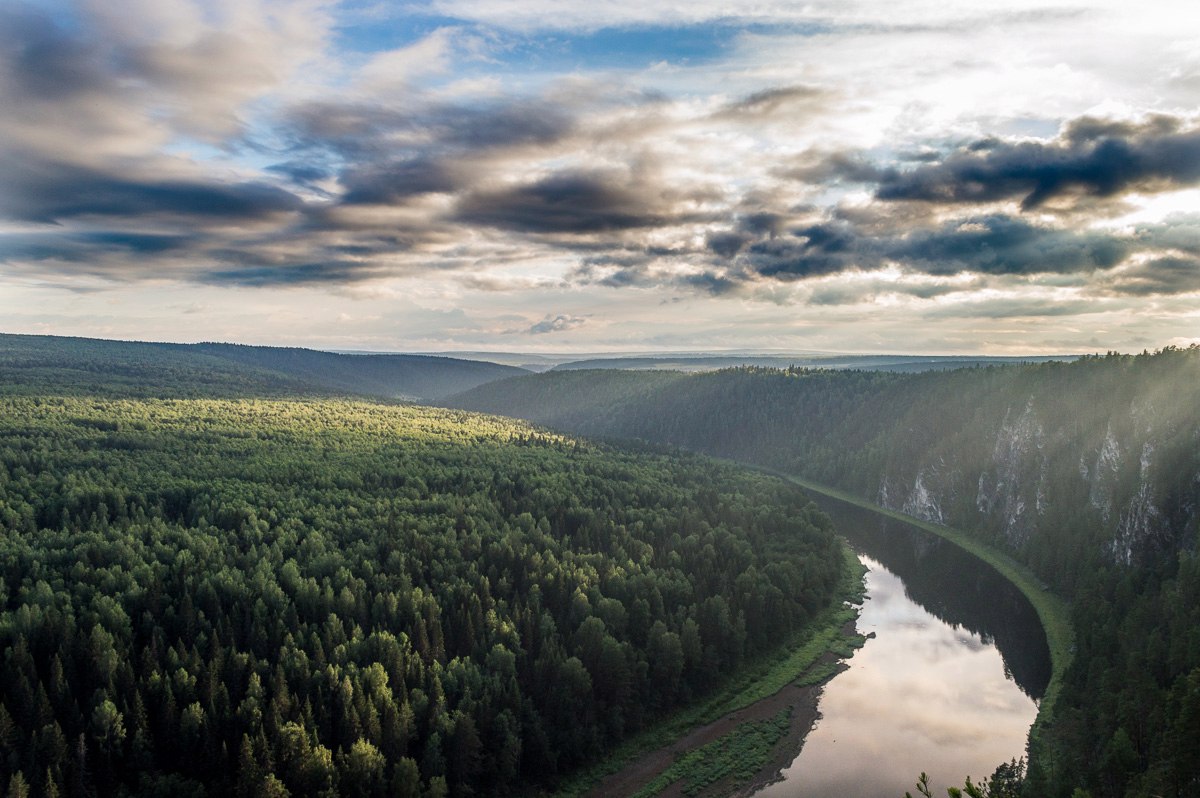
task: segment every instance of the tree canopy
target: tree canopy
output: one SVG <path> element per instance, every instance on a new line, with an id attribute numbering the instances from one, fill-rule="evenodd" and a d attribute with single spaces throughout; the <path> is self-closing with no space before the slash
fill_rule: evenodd
<path id="1" fill-rule="evenodd" d="M 492 795 L 554 781 L 668 710 L 704 694 L 745 659 L 769 649 L 827 603 L 844 565 L 829 523 L 794 487 L 706 460 L 616 449 L 468 413 L 332 400 L 220 400 L 18 396 L 0 400 L 0 580 L 0 784 L 36 795 Z"/>

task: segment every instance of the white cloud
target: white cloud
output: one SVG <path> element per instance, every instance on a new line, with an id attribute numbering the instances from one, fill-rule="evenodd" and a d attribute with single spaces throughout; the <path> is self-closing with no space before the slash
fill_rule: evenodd
<path id="1" fill-rule="evenodd" d="M 461 34 L 453 28 L 440 28 L 414 44 L 398 49 L 377 53 L 358 71 L 357 86 L 360 90 L 370 93 L 388 94 L 400 89 L 408 88 L 414 78 L 445 73 L 450 67 L 456 38 Z"/>

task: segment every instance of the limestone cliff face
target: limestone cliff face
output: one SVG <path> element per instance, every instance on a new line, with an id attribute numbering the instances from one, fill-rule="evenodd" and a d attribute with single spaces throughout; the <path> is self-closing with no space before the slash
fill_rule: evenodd
<path id="1" fill-rule="evenodd" d="M 977 482 L 975 505 L 978 512 L 997 521 L 1004 536 L 1013 545 L 1021 545 L 1034 533 L 1047 504 L 1047 462 L 1043 452 L 1046 443 L 1044 427 L 1038 418 L 1031 397 L 1018 415 L 1009 410 L 996 434 L 990 462 L 985 463 Z"/>
<path id="2" fill-rule="evenodd" d="M 910 484 L 885 478 L 881 484 L 878 499 L 880 505 L 929 522 L 942 524 L 949 523 L 943 510 L 942 505 L 945 496 L 952 488 L 937 469 L 933 467 L 917 471 Z"/>
<path id="3" fill-rule="evenodd" d="M 1119 480 L 1122 463 L 1122 454 L 1120 446 L 1115 436 L 1110 422 L 1107 426 L 1103 440 L 1098 453 L 1090 460 L 1093 465 L 1089 466 L 1088 451 L 1080 452 L 1080 476 L 1089 484 L 1089 504 L 1100 513 L 1105 523 L 1112 517 L 1114 497 Z"/>
<path id="4" fill-rule="evenodd" d="M 1057 507 L 1077 508 L 1088 515 L 1107 554 L 1117 563 L 1130 565 L 1146 554 L 1183 545 L 1197 521 L 1195 501 L 1172 501 L 1172 513 L 1164 512 L 1165 476 L 1161 460 L 1160 451 L 1187 449 L 1188 442 L 1175 439 L 1152 405 L 1144 403 L 1113 412 L 1099 436 L 1083 427 L 1069 428 L 1051 423 L 1036 396 L 1011 405 L 989 429 L 986 420 L 974 429 L 945 432 L 955 445 L 936 448 L 932 456 L 894 465 L 880 479 L 877 498 L 879 504 L 924 520 L 975 529 L 991 530 L 1013 548 L 1019 550 L 1040 535 L 1053 534 L 1047 519 Z M 1192 496 L 1200 486 L 1200 471 L 1191 474 Z"/>
<path id="5" fill-rule="evenodd" d="M 1154 498 L 1152 467 L 1154 446 L 1150 441 L 1143 442 L 1139 465 L 1138 486 L 1136 492 L 1123 509 L 1112 545 L 1113 557 L 1124 564 L 1131 564 L 1136 552 L 1150 542 L 1165 537 L 1161 522 L 1161 515 Z"/>

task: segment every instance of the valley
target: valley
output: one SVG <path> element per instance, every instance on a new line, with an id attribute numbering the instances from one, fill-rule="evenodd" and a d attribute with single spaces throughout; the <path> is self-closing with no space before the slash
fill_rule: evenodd
<path id="1" fill-rule="evenodd" d="M 924 522 L 966 530 L 965 545 L 997 549 L 1017 561 L 1041 584 L 1067 603 L 1075 655 L 1048 710 L 1053 721 L 1039 724 L 1032 738 L 1026 789 L 1035 796 L 1071 795 L 1077 788 L 1098 796 L 1188 794 L 1200 777 L 1192 742 L 1200 664 L 1200 617 L 1194 600 L 1200 579 L 1195 553 L 1200 498 L 1200 423 L 1195 398 L 1200 379 L 1200 347 L 1136 355 L 1089 356 L 1072 362 L 979 368 L 908 375 L 861 371 L 737 369 L 701 374 L 590 371 L 550 373 L 493 383 L 450 400 L 453 405 L 520 417 L 587 435 L 647 441 L 766 467 Z M 1055 659 L 1071 653 L 1059 642 Z"/>
<path id="2" fill-rule="evenodd" d="M 846 793 L 870 740 L 888 740 L 887 723 L 914 715 L 903 699 L 925 688 L 887 686 L 871 673 L 899 675 L 902 650 L 943 652 L 914 669 L 988 702 L 947 703 L 920 726 L 938 745 L 883 766 L 875 792 L 905 791 L 925 769 L 940 790 L 1025 756 L 1025 771 L 1003 771 L 1028 796 L 1187 794 L 1194 780 L 1190 729 L 1199 666 L 1196 537 L 1199 349 L 919 373 L 746 368 L 706 372 L 571 370 L 497 377 L 444 400 L 450 409 L 335 394 L 336 380 L 370 379 L 391 361 L 347 354 L 336 377 L 311 380 L 323 357 L 247 349 L 248 356 L 71 339 L 17 339 L 0 348 L 0 516 L 5 532 L 0 574 L 5 696 L 0 705 L 0 763 L 5 781 L 37 790 L 114 794 L 582 794 L 591 789 L 720 795 L 769 783 Z M 859 651 L 842 606 L 861 573 L 836 535 L 846 536 L 869 569 Z M 978 714 L 1011 705 L 1013 725 Z M 853 715 L 868 694 L 871 722 Z M 805 780 L 814 771 L 832 778 L 821 788 Z M 857 744 L 838 723 L 867 733 Z M 444 372 L 436 360 L 407 365 Z"/>

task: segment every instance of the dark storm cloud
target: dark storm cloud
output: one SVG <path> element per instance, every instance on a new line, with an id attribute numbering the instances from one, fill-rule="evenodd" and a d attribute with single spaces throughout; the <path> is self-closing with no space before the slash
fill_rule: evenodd
<path id="1" fill-rule="evenodd" d="M 457 219 L 462 222 L 528 233 L 561 234 L 584 234 L 620 231 L 671 224 L 669 204 L 654 196 L 641 182 L 625 176 L 583 172 L 562 172 L 533 183 L 504 189 L 472 193 L 464 197 L 458 206 Z"/>
<path id="2" fill-rule="evenodd" d="M 743 280 L 723 274 L 719 274 L 709 271 L 681 276 L 677 282 L 687 287 L 700 290 L 716 296 L 733 293 L 743 285 Z"/>
<path id="3" fill-rule="evenodd" d="M 1136 274 L 1127 265 L 1136 256 L 1168 257 L 1167 253 L 1189 251 L 1185 246 L 1200 245 L 1200 225 L 1190 232 L 1183 220 L 1126 231 L 1081 230 L 1029 221 L 1023 218 L 999 214 L 971 216 L 938 223 L 904 223 L 887 227 L 870 215 L 852 214 L 843 219 L 835 214 L 821 221 L 787 226 L 779 217 L 764 225 L 742 216 L 735 227 L 710 230 L 701 251 L 656 253 L 626 250 L 619 256 L 603 253 L 589 257 L 571 279 L 581 282 L 617 287 L 673 284 L 717 295 L 729 294 L 773 282 L 794 282 L 851 272 L 871 272 L 894 266 L 909 274 L 936 277 L 974 275 L 978 278 L 1014 276 L 1061 275 L 1080 284 L 1103 282 L 1112 291 L 1159 293 L 1190 290 L 1191 272 L 1166 260 L 1155 277 L 1139 272 L 1136 285 L 1130 277 L 1114 283 L 1117 274 Z M 895 292 L 922 299 L 964 289 L 964 284 L 918 283 L 903 286 L 824 288 L 813 302 L 841 304 L 853 297 Z M 701 269 L 679 273 L 669 264 L 683 260 Z"/>
<path id="4" fill-rule="evenodd" d="M 1033 209 L 1059 197 L 1079 195 L 1107 198 L 1133 191 L 1175 188 L 1200 182 L 1200 129 L 1181 130 L 1178 120 L 1159 116 L 1139 125 L 1084 118 L 1069 125 L 1058 142 L 985 140 L 960 148 L 938 161 L 909 170 L 886 170 L 875 177 L 877 198 L 885 201 L 912 200 L 936 203 L 978 203 L 1020 199 L 1022 209 Z M 835 167 L 831 173 L 846 176 L 859 167 L 852 157 L 845 167 Z"/>
<path id="5" fill-rule="evenodd" d="M 58 233 L 12 234 L 0 236 L 0 262 L 21 260 L 26 261 L 56 260 L 75 263 L 96 260 L 98 255 L 115 254 L 131 256 L 158 255 L 187 249 L 195 243 L 196 237 L 184 235 L 146 234 L 115 232 L 70 234 Z"/>
<path id="6" fill-rule="evenodd" d="M 1111 268 L 1126 258 L 1132 249 L 1128 242 L 1110 234 L 1044 227 L 1006 216 L 989 216 L 962 222 L 951 222 L 933 230 L 916 232 L 884 243 L 883 254 L 888 258 L 929 274 L 944 275 L 968 272 L 993 274 L 1069 273 Z"/>
<path id="7" fill-rule="evenodd" d="M 598 85 L 587 89 L 554 89 L 539 97 L 512 98 L 475 105 L 435 102 L 417 96 L 403 107 L 357 102 L 312 102 L 289 111 L 285 124 L 296 164 L 312 158 L 341 160 L 345 165 L 338 176 L 344 192 L 340 199 L 347 205 L 403 203 L 417 196 L 433 193 L 464 194 L 464 209 L 490 219 L 494 217 L 480 208 L 490 195 L 482 186 L 497 173 L 506 173 L 508 165 L 532 154 L 539 158 L 559 147 L 577 149 L 599 136 L 608 144 L 645 134 L 645 128 L 661 124 L 654 113 L 623 120 L 615 128 L 593 129 L 581 121 L 598 108 L 652 108 L 663 104 L 663 98 L 647 94 L 625 92 Z M 587 192 L 587 177 L 556 176 L 518 193 L 524 202 L 557 190 Z M 633 220 L 609 215 L 607 222 L 597 222 L 599 229 L 631 227 Z M 543 227 L 554 229 L 559 224 L 550 220 Z"/>
<path id="8" fill-rule="evenodd" d="M 794 279 L 830 274 L 854 268 L 873 268 L 879 264 L 879 254 L 873 251 L 879 243 L 860 235 L 849 225 L 842 223 L 826 223 L 799 228 L 788 235 L 756 242 L 745 250 L 744 261 L 752 271 L 761 276 Z"/>
<path id="9" fill-rule="evenodd" d="M 1178 133 L 1184 126 L 1179 118 L 1157 113 L 1140 122 L 1117 120 L 1086 116 L 1069 121 L 1065 126 L 1063 136 L 1069 143 L 1080 144 L 1105 138 L 1134 138 L 1147 135 L 1162 136 Z"/>
<path id="10" fill-rule="evenodd" d="M 787 234 L 741 246 L 730 259 L 728 276 L 737 279 L 771 278 L 789 281 L 834 274 L 851 270 L 871 271 L 893 263 L 913 272 L 938 276 L 968 273 L 999 275 L 1014 275 L 1087 272 L 1111 269 L 1148 241 L 1137 242 L 1114 234 L 1084 232 L 1032 224 L 1021 219 L 998 215 L 957 220 L 932 227 L 885 234 L 867 232 L 844 220 L 834 220 L 798 227 Z"/>
<path id="11" fill-rule="evenodd" d="M 346 164 L 338 177 L 343 191 L 338 201 L 346 206 L 401 203 L 424 194 L 464 192 L 487 175 L 490 165 L 525 147 L 547 147 L 570 137 L 577 127 L 571 108 L 541 99 L 524 99 L 505 103 L 494 102 L 481 106 L 417 102 L 405 109 L 360 103 L 311 103 L 291 111 L 288 123 L 294 152 L 306 155 L 292 160 L 299 164 L 309 157 L 342 159 Z"/>
<path id="12" fill-rule="evenodd" d="M 783 232 L 787 223 L 787 217 L 778 213 L 762 211 L 743 215 L 738 218 L 738 229 L 752 234 L 774 236 Z"/>
<path id="13" fill-rule="evenodd" d="M 773 212 L 759 211 L 734 217 L 735 230 L 712 230 L 706 236 L 705 245 L 707 249 L 720 257 L 728 259 L 742 251 L 753 242 L 762 237 L 774 238 L 785 230 L 787 223 L 787 217 Z"/>
<path id="14" fill-rule="evenodd" d="M 744 233 L 733 231 L 720 231 L 709 233 L 706 237 L 706 245 L 709 250 L 721 257 L 730 258 L 739 253 L 753 239 Z"/>
<path id="15" fill-rule="evenodd" d="M 373 270 L 357 262 L 334 262 L 258 265 L 210 270 L 201 274 L 199 281 L 207 284 L 229 286 L 258 287 L 277 287 L 334 284 L 346 284 L 364 281 L 378 276 Z"/>
<path id="16" fill-rule="evenodd" d="M 5 190 L 0 193 L 0 216 L 21 221 L 54 222 L 85 215 L 133 218 L 156 214 L 243 219 L 255 219 L 282 212 L 299 210 L 303 204 L 295 195 L 264 182 L 229 183 L 195 180 L 139 180 L 91 168 L 10 156 L 0 158 L 0 168 L 5 174 Z"/>
<path id="17" fill-rule="evenodd" d="M 349 171 L 343 175 L 341 181 L 345 189 L 342 200 L 346 204 L 384 204 L 423 194 L 452 192 L 462 187 L 465 181 L 459 179 L 448 165 L 436 160 L 418 157 L 411 160 L 361 166 Z"/>

